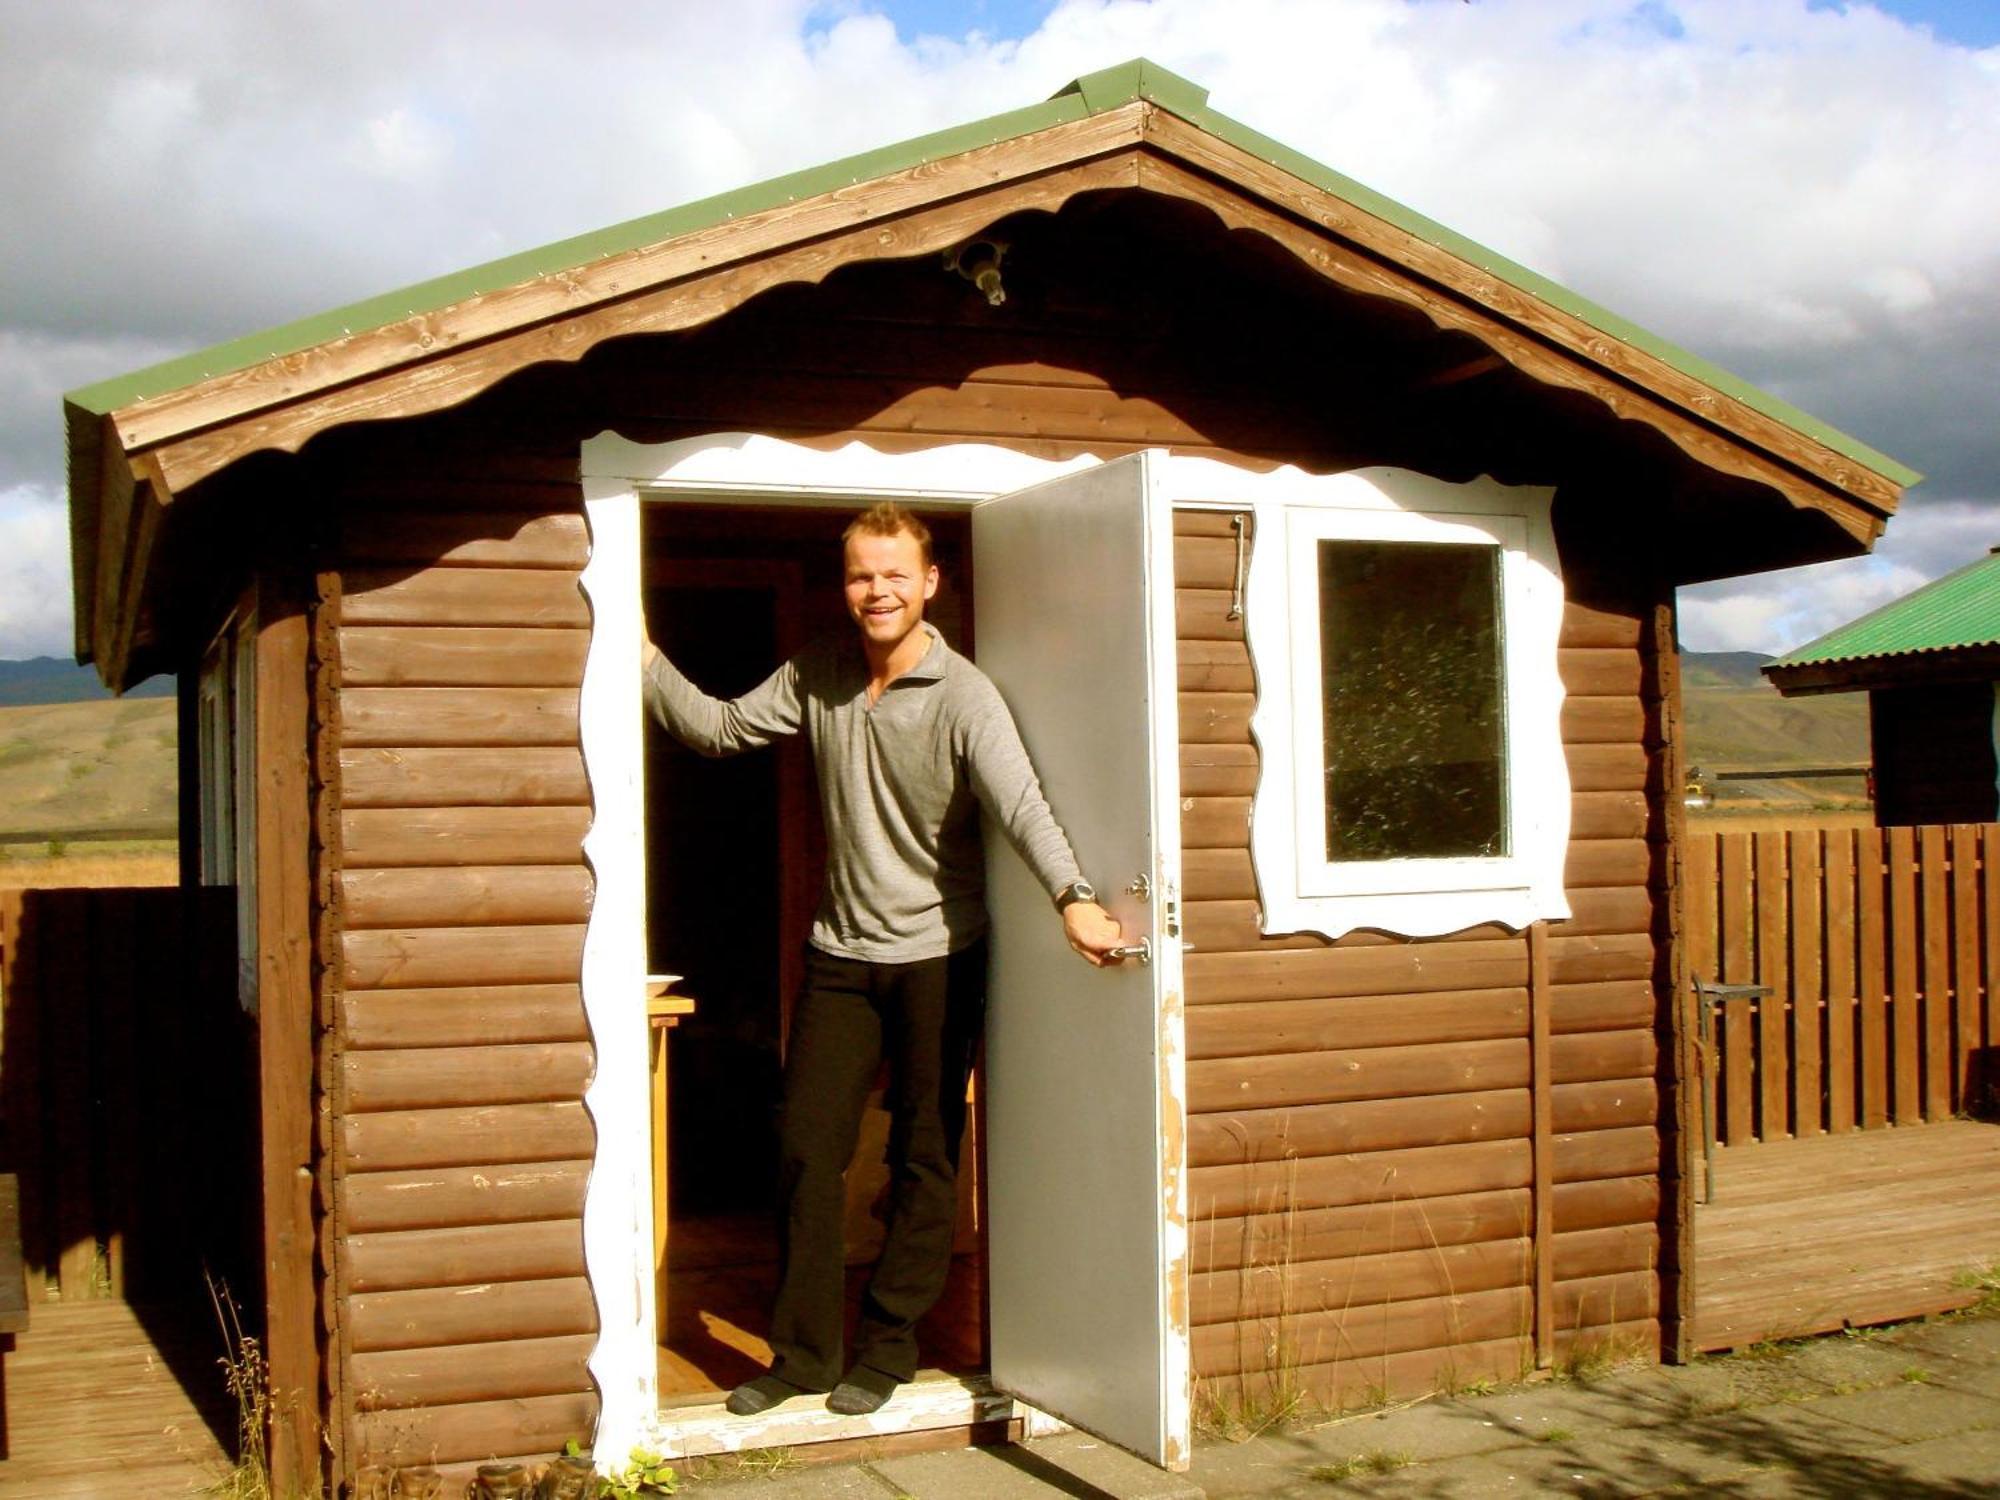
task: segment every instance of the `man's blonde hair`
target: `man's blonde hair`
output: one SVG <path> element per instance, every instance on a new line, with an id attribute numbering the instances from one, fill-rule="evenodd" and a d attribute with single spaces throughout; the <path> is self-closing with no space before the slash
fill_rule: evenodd
<path id="1" fill-rule="evenodd" d="M 842 534 L 843 550 L 849 541 L 858 536 L 894 537 L 900 534 L 908 534 L 918 543 L 923 567 L 928 570 L 933 564 L 932 533 L 921 519 L 903 506 L 887 501 L 878 503 L 854 517 Z"/>

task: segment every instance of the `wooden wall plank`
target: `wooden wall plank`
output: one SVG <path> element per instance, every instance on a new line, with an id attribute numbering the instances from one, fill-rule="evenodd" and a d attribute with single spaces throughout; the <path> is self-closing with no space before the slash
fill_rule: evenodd
<path id="1" fill-rule="evenodd" d="M 567 745 L 433 748 L 389 747 L 343 749 L 339 758 L 344 807 L 583 806 L 589 802 L 588 785 L 580 755 Z"/>
<path id="2" fill-rule="evenodd" d="M 457 510 L 428 504 L 423 508 L 385 515 L 348 515 L 339 540 L 343 557 L 360 565 L 466 566 L 581 570 L 589 558 L 589 535 L 581 512 L 524 513 L 520 510 Z"/>
<path id="3" fill-rule="evenodd" d="M 1451 1245 L 1436 1245 L 1403 1252 L 1325 1260 L 1293 1260 L 1269 1266 L 1201 1272 L 1191 1277 L 1190 1300 L 1194 1327 L 1282 1317 L 1288 1322 L 1323 1312 L 1474 1293 L 1518 1285 L 1528 1273 L 1533 1252 L 1526 1237 Z"/>
<path id="4" fill-rule="evenodd" d="M 353 1349 L 359 1353 L 580 1335 L 596 1332 L 596 1311 L 588 1281 L 581 1275 L 557 1278 L 501 1280 L 482 1283 L 355 1293 L 346 1300 L 345 1316 L 350 1320 Z"/>
<path id="5" fill-rule="evenodd" d="M 343 1022 L 346 1048 L 473 1046 L 581 1040 L 589 1036 L 578 983 L 564 984 L 349 990 L 344 998 Z"/>
<path id="6" fill-rule="evenodd" d="M 1529 1097 L 1525 1087 L 1512 1087 L 1434 1095 L 1262 1108 L 1229 1106 L 1218 1101 L 1205 1108 L 1192 1101 L 1187 1125 L 1189 1166 L 1205 1168 L 1283 1158 L 1299 1159 L 1525 1137 L 1530 1130 Z"/>
<path id="7" fill-rule="evenodd" d="M 1970 1112 L 1981 1098 L 1975 1083 L 1975 1070 L 1983 1036 L 1981 1017 L 1980 942 L 1981 916 L 1979 911 L 1978 832 L 1975 825 L 1958 825 L 1949 830 L 1952 967 L 1952 1036 L 1951 1091 L 1954 1109 L 1961 1114 Z"/>
<path id="8" fill-rule="evenodd" d="M 1299 1314 L 1288 1320 L 1287 1334 L 1301 1368 L 1341 1360 L 1359 1371 L 1383 1355 L 1414 1349 L 1434 1349 L 1517 1335 L 1530 1312 L 1526 1288 L 1512 1287 L 1470 1293 L 1459 1297 L 1431 1297 Z M 1191 1340 L 1194 1367 L 1206 1378 L 1265 1368 L 1263 1330 L 1229 1322 L 1194 1327 Z"/>
<path id="9" fill-rule="evenodd" d="M 1888 907 L 1883 830 L 1869 828 L 1856 831 L 1856 944 L 1859 998 L 1859 1109 L 1862 1128 L 1878 1128 L 1888 1122 L 1891 1106 L 1889 975 L 1887 953 Z"/>
<path id="10" fill-rule="evenodd" d="M 528 926 L 504 926 L 366 929 L 346 932 L 340 941 L 344 981 L 355 989 L 427 988 L 517 984 L 555 984 L 576 982 L 580 973 L 585 924 L 545 924 Z"/>
<path id="11" fill-rule="evenodd" d="M 1923 1023 L 1922 1031 L 1924 1116 L 1934 1121 L 1949 1118 L 1953 1111 L 1953 1051 L 1951 1025 L 1951 948 L 1950 944 L 1948 846 L 1945 827 L 1929 825 L 1918 829 L 1920 899 L 1921 903 Z"/>
<path id="12" fill-rule="evenodd" d="M 387 1050 L 349 1051 L 339 1059 L 347 1109 L 356 1112 L 574 1100 L 580 1098 L 593 1066 L 593 1048 L 584 1041 Z"/>
<path id="13" fill-rule="evenodd" d="M 1859 1013 L 1856 974 L 1857 891 L 1854 829 L 1829 829 L 1824 831 L 1825 931 L 1826 1098 L 1827 1126 L 1834 1133 L 1847 1133 L 1857 1126 L 1858 1063 L 1855 1024 Z"/>
<path id="14" fill-rule="evenodd" d="M 466 867 L 510 864 L 543 866 L 577 863 L 591 816 L 588 806 L 530 807 L 491 806 L 455 808 L 356 809 L 343 812 L 341 826 L 348 867 Z"/>
<path id="15" fill-rule="evenodd" d="M 1984 963 L 1983 976 L 1984 1000 L 1982 1053 L 1984 1070 L 1981 1080 L 1984 1092 L 1982 1106 L 1990 1111 L 2000 1099 L 2000 825 L 1988 825 L 1981 830 L 1982 892 L 1984 915 Z"/>
<path id="16" fill-rule="evenodd" d="M 590 1161 L 587 1155 L 579 1158 L 413 1168 L 351 1173 L 344 1184 L 343 1225 L 348 1235 L 554 1220 L 580 1220 Z"/>
<path id="17" fill-rule="evenodd" d="M 585 629 L 348 624 L 339 631 L 341 682 L 347 687 L 396 686 L 578 687 L 590 633 Z"/>
<path id="18" fill-rule="evenodd" d="M 1186 1039 L 1191 1060 L 1291 1053 L 1324 1053 L 1341 1049 L 1435 1045 L 1527 1035 L 1527 999 L 1525 987 L 1497 990 L 1432 992 L 1406 996 L 1314 998 L 1189 1007 Z"/>
<path id="19" fill-rule="evenodd" d="M 510 1104 L 349 1114 L 337 1121 L 340 1144 L 349 1174 L 463 1167 L 470 1165 L 565 1161 L 588 1157 L 594 1149 L 594 1130 L 580 1101 Z"/>
<path id="20" fill-rule="evenodd" d="M 1656 1224 L 1661 1208 L 1661 1184 L 1655 1173 L 1608 1179 L 1589 1179 L 1556 1184 L 1553 1193 L 1555 1230 L 1560 1235 L 1578 1230 L 1617 1224 Z"/>
<path id="21" fill-rule="evenodd" d="M 1923 1118 L 1921 1051 L 1922 1035 L 1918 959 L 1921 950 L 1917 914 L 1917 871 L 1915 831 L 1907 826 L 1887 830 L 1888 938 L 1891 968 L 1889 1003 L 1891 1008 L 1893 1073 L 1892 1106 L 1895 1123 L 1914 1123 Z"/>
<path id="22" fill-rule="evenodd" d="M 346 931 L 387 927 L 559 924 L 579 924 L 587 921 L 593 894 L 592 872 L 580 863 L 551 866 L 396 867 L 341 870 L 335 883 Z"/>
<path id="23" fill-rule="evenodd" d="M 1790 982 L 1791 1111 L 1796 1135 L 1806 1137 L 1822 1133 L 1823 1051 L 1822 1030 L 1825 1001 L 1822 968 L 1825 939 L 1823 928 L 1823 855 L 1818 829 L 1794 829 L 1787 832 L 1787 862 L 1789 884 Z"/>
<path id="24" fill-rule="evenodd" d="M 1211 1271 L 1275 1266 L 1291 1261 L 1322 1261 L 1522 1237 L 1527 1233 L 1531 1210 L 1527 1189 L 1508 1189 L 1390 1204 L 1360 1204 L 1328 1209 L 1293 1208 L 1281 1212 L 1199 1220 L 1192 1228 L 1199 1264 Z"/>
<path id="25" fill-rule="evenodd" d="M 345 572 L 341 617 L 346 625 L 490 626 L 516 628 L 525 626 L 589 628 L 589 612 L 573 572 L 547 569 L 431 568 L 414 570 L 393 568 L 352 568 Z"/>
<path id="26" fill-rule="evenodd" d="M 1787 1006 L 1790 985 L 1787 902 L 1786 839 L 1783 831 L 1771 830 L 1753 834 L 1757 893 L 1757 931 L 1758 981 L 1771 989 L 1759 1007 L 1757 1035 L 1758 1059 L 1757 1089 L 1758 1137 L 1767 1141 L 1788 1137 L 1793 1133 L 1790 1115 L 1790 1054 Z"/>
<path id="27" fill-rule="evenodd" d="M 355 1422 L 356 1448 L 379 1463 L 393 1466 L 447 1464 L 486 1459 L 507 1453 L 544 1454 L 559 1452 L 566 1440 L 594 1429 L 598 1405 L 594 1394 L 581 1390 L 557 1395 L 365 1412 Z"/>
<path id="28" fill-rule="evenodd" d="M 582 1277 L 585 1273 L 580 1222 L 570 1218 L 526 1222 L 479 1224 L 349 1235 L 343 1243 L 349 1294 L 406 1290 L 421 1287 L 454 1287 L 524 1278 Z"/>
<path id="29" fill-rule="evenodd" d="M 1528 1081 L 1528 1046 L 1523 1039 L 1456 1043 L 1445 1053 L 1431 1045 L 1191 1061 L 1187 1065 L 1189 1099 L 1231 1097 L 1240 1108 L 1259 1109 L 1353 1100 L 1395 1098 L 1525 1086 Z"/>
<path id="30" fill-rule="evenodd" d="M 342 695 L 342 751 L 364 746 L 412 747 L 553 746 L 571 750 L 578 744 L 577 692 L 568 688 L 440 687 L 372 688 L 346 689 Z"/>
<path id="31" fill-rule="evenodd" d="M 586 1364 L 596 1342 L 595 1334 L 513 1339 L 471 1345 L 356 1353 L 350 1360 L 357 1410 L 366 1412 L 415 1407 L 431 1408 L 469 1402 L 510 1401 L 592 1390 Z"/>
<path id="32" fill-rule="evenodd" d="M 1647 786 L 1648 760 L 1644 745 L 1633 743 L 1594 743 L 1565 745 L 1565 754 L 1573 792 L 1626 791 L 1643 791 Z"/>
<path id="33" fill-rule="evenodd" d="M 1425 1199 L 1530 1185 L 1529 1144 L 1524 1139 L 1488 1141 L 1418 1149 L 1357 1153 L 1298 1162 L 1266 1161 L 1191 1170 L 1190 1181 L 1197 1217 L 1227 1217 L 1267 1211 L 1292 1203 L 1327 1208 L 1366 1203 L 1386 1203 L 1404 1198 Z"/>
<path id="34" fill-rule="evenodd" d="M 1547 1368 L 1553 1358 L 1553 1304 L 1554 1254 L 1553 1235 L 1554 1135 L 1549 942 L 1546 924 L 1537 920 L 1527 930 L 1529 966 L 1529 1047 L 1531 1063 L 1532 1120 L 1531 1125 L 1533 1223 L 1529 1240 L 1535 1360 L 1538 1368 Z"/>

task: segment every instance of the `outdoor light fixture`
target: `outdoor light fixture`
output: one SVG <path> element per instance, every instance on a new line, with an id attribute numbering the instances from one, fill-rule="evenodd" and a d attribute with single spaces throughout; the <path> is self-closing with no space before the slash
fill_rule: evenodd
<path id="1" fill-rule="evenodd" d="M 955 272 L 969 281 L 983 294 L 989 304 L 996 307 L 1004 303 L 1006 294 L 1001 282 L 1000 264 L 1009 247 L 1006 243 L 993 239 L 975 239 L 964 242 L 945 251 L 943 257 L 944 269 Z"/>

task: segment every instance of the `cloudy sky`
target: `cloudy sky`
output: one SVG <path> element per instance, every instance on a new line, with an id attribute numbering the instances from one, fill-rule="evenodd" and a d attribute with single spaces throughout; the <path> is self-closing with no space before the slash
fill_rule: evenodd
<path id="1" fill-rule="evenodd" d="M 2000 544 L 2000 0 L 776 0 L 571 0 L 565 7 L 492 0 L 0 0 L 0 658 L 68 653 L 70 634 L 60 392 L 228 337 L 678 202 L 1045 97 L 1072 76 L 1143 54 L 1206 85 L 1213 105 L 1699 352 L 1927 473 L 1873 557 L 1686 591 L 1683 635 L 1691 648 L 1781 651 Z"/>

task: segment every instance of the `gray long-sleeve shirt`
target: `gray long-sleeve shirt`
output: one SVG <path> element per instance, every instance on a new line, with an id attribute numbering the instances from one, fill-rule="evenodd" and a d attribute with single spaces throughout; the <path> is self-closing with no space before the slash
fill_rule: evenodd
<path id="1" fill-rule="evenodd" d="M 810 940 L 823 951 L 873 962 L 907 962 L 960 950 L 986 932 L 983 853 L 978 814 L 982 805 L 1052 896 L 1081 876 L 1067 839 L 1051 814 L 1006 704 L 988 677 L 926 624 L 931 647 L 916 668 L 889 684 L 872 708 L 868 700 L 868 668 L 857 639 L 830 639 L 803 650 L 757 687 L 735 700 L 717 700 L 692 685 L 662 654 L 646 670 L 647 707 L 669 732 L 701 754 L 720 756 L 756 748 L 804 729 L 813 750 L 829 850 L 826 881 Z"/>

